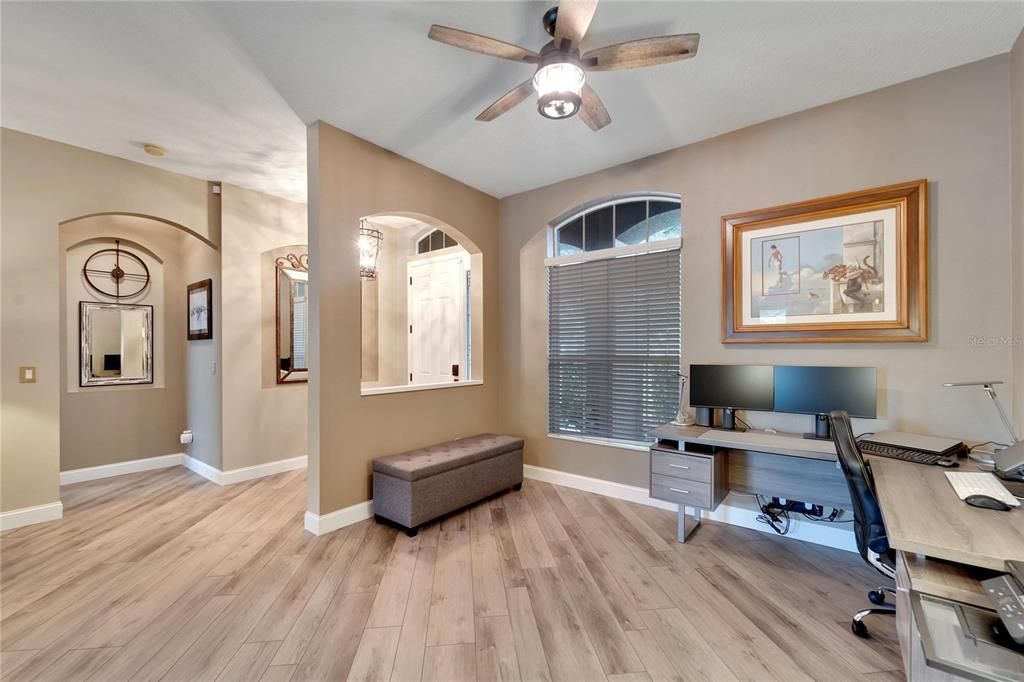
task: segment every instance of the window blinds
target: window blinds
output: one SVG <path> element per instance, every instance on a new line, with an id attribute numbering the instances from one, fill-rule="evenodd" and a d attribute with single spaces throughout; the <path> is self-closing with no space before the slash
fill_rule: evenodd
<path id="1" fill-rule="evenodd" d="M 651 429 L 672 420 L 677 408 L 681 345 L 681 270 L 679 249 L 548 267 L 549 339 L 549 433 L 645 442 Z"/>

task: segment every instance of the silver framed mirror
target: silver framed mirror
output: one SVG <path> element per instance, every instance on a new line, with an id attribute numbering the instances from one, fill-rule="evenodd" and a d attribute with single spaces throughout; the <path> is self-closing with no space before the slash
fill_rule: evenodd
<path id="1" fill-rule="evenodd" d="M 308 271 L 308 255 L 289 254 L 276 259 L 276 360 L 277 384 L 308 382 L 307 349 L 308 327 L 308 300 L 309 294 Z"/>
<path id="2" fill-rule="evenodd" d="M 80 301 L 80 387 L 146 384 L 153 384 L 153 306 L 143 305 Z"/>

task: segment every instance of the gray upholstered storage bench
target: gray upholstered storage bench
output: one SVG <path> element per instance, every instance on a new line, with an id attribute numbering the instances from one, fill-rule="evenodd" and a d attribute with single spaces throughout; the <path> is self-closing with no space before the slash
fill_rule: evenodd
<path id="1" fill-rule="evenodd" d="M 506 489 L 521 487 L 523 478 L 523 440 L 513 436 L 483 434 L 398 454 L 378 458 L 373 461 L 373 510 L 376 517 L 386 519 L 405 528 L 408 535 L 415 535 L 420 525 Z"/>

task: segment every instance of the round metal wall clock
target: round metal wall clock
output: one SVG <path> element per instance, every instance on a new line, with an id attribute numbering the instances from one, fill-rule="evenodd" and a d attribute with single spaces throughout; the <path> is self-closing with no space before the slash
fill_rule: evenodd
<path id="1" fill-rule="evenodd" d="M 136 254 L 120 248 L 120 240 L 114 240 L 116 247 L 98 250 L 89 256 L 83 267 L 83 275 L 87 284 L 99 294 L 117 299 L 133 297 L 143 292 L 149 286 L 150 276 L 148 268 L 142 258 Z"/>

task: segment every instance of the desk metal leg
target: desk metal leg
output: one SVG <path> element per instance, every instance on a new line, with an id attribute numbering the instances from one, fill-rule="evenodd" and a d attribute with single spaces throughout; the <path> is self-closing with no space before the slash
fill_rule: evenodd
<path id="1" fill-rule="evenodd" d="M 686 526 L 687 517 L 685 505 L 680 504 L 678 508 L 677 533 L 677 539 L 679 543 L 684 543 L 689 536 L 695 529 L 699 527 L 702 519 L 702 509 L 694 507 L 692 518 L 694 522 L 688 530 Z"/>

